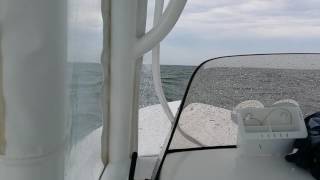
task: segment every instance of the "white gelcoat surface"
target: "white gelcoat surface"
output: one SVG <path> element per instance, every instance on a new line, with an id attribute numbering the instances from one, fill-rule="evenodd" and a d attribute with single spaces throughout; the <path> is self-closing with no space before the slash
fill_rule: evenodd
<path id="1" fill-rule="evenodd" d="M 171 125 L 170 121 L 166 115 L 160 104 L 150 106 L 140 109 L 139 114 L 139 155 L 142 156 L 156 155 L 159 154 L 164 142 L 170 131 Z M 169 102 L 169 106 L 174 115 L 176 113 L 180 104 L 180 101 L 176 101 L 172 102 Z"/>
<path id="2" fill-rule="evenodd" d="M 140 157 L 138 161 L 136 175 L 137 178 L 142 180 L 146 177 L 151 177 L 155 161 L 162 145 L 164 141 L 170 130 L 171 123 L 165 114 L 160 104 L 150 106 L 140 109 L 139 114 L 139 155 Z M 91 133 L 82 141 L 74 147 L 75 151 L 70 158 L 70 162 L 73 163 L 72 168 L 68 170 L 67 179 L 74 180 L 82 180 L 95 179 L 99 176 L 101 171 L 103 168 L 100 158 L 101 151 L 100 140 L 102 128 L 99 128 Z M 180 105 L 180 101 L 169 102 L 170 109 L 175 113 Z M 157 155 L 152 157 L 151 154 Z"/>
<path id="3" fill-rule="evenodd" d="M 160 179 L 165 180 L 232 180 L 313 180 L 313 177 L 306 171 L 299 169 L 294 165 L 285 161 L 284 157 L 251 157 L 247 158 L 243 157 L 239 157 L 236 149 L 221 149 L 219 150 L 212 150 L 194 151 L 170 154 L 167 158 L 163 167 Z"/>
<path id="4" fill-rule="evenodd" d="M 206 104 L 200 103 L 192 103 L 185 107 L 182 112 L 179 121 L 179 126 L 185 133 L 194 138 L 206 146 L 212 146 L 233 145 L 237 143 L 237 134 L 238 128 L 235 123 L 231 119 L 231 111 L 226 109 Z M 180 131 L 176 130 L 169 149 L 180 149 L 198 147 L 200 146 L 194 144 L 183 136 Z"/>
<path id="5" fill-rule="evenodd" d="M 99 176 L 102 171 L 104 166 L 101 159 L 101 141 L 102 127 L 94 131 L 86 137 L 79 143 L 73 147 L 73 151 L 69 154 L 71 154 L 69 161 L 71 164 L 71 168 L 67 167 L 66 178 L 68 180 L 98 180 Z"/>

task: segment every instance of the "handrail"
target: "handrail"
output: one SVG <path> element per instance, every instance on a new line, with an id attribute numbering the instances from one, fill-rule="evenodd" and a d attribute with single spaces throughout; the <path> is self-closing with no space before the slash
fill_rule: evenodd
<path id="1" fill-rule="evenodd" d="M 135 58 L 133 59 L 136 59 L 152 49 L 155 46 L 171 31 L 178 20 L 186 4 L 187 0 L 171 0 L 168 5 L 160 20 L 158 24 L 142 37 L 138 39 L 134 48 L 134 54 Z"/>
<path id="2" fill-rule="evenodd" d="M 152 50 L 152 75 L 155 88 L 156 94 L 164 111 L 168 118 L 171 122 L 171 124 L 174 124 L 175 116 L 171 110 L 168 103 L 164 93 L 161 80 L 160 67 L 160 44 L 159 42 Z M 164 0 L 156 0 L 155 8 L 153 25 L 155 26 L 158 24 L 163 12 Z M 187 133 L 178 125 L 177 127 L 179 132 L 181 133 L 181 135 L 191 142 L 201 147 L 204 146 L 203 144 L 191 136 Z"/>
<path id="3" fill-rule="evenodd" d="M 157 44 L 152 50 L 152 75 L 154 83 L 156 93 L 161 104 L 167 116 L 171 122 L 172 124 L 174 121 L 174 117 L 173 113 L 170 108 L 168 104 L 167 100 L 164 94 L 161 80 L 160 67 L 160 44 Z M 155 3 L 155 8 L 153 24 L 154 27 L 158 24 L 163 12 L 164 0 L 156 0 Z"/>

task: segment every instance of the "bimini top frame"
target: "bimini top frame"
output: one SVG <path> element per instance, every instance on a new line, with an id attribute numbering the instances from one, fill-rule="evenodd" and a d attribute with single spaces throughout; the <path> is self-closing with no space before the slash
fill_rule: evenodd
<path id="1" fill-rule="evenodd" d="M 103 161 L 107 167 L 102 178 L 110 180 L 117 179 L 127 179 L 130 163 L 130 156 L 133 152 L 137 152 L 138 97 L 139 74 L 142 62 L 142 56 L 157 45 L 173 28 L 184 8 L 187 0 L 171 0 L 157 24 L 149 32 L 145 33 L 146 14 L 147 0 L 102 0 L 104 25 L 104 46 L 103 55 L 101 60 L 104 66 L 104 116 L 104 122 L 102 144 L 102 155 Z"/>

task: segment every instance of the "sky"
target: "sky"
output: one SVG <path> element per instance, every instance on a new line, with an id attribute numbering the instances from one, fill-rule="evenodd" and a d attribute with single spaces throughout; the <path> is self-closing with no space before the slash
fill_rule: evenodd
<path id="1" fill-rule="evenodd" d="M 294 52 L 320 52 L 320 0 L 189 0 L 181 17 L 173 30 L 161 44 L 161 64 L 196 65 L 208 59 L 221 56 L 228 55 L 259 53 Z M 70 61 L 91 62 L 99 62 L 102 40 L 102 24 L 99 0 L 70 0 L 72 9 L 68 12 L 71 25 L 69 37 L 69 57 Z M 154 0 L 149 0 L 147 30 L 151 29 L 153 14 Z M 145 63 L 150 63 L 150 53 L 145 56 Z"/>

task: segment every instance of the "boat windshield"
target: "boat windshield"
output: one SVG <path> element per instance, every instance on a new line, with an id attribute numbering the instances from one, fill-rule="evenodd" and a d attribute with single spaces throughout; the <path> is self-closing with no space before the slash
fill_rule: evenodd
<path id="1" fill-rule="evenodd" d="M 279 101 L 295 101 L 299 104 L 304 116 L 309 115 L 319 110 L 320 96 L 320 54 L 272 54 L 270 55 L 255 55 L 235 56 L 219 58 L 210 60 L 204 63 L 197 69 L 189 83 L 177 120 L 177 126 L 174 130 L 172 140 L 170 144 L 169 150 L 232 145 L 236 145 L 238 125 L 232 121 L 232 112 L 236 107 L 244 104 L 267 107 Z"/>
<path id="2" fill-rule="evenodd" d="M 252 55 L 232 56 L 217 58 L 204 62 L 196 69 L 191 78 L 177 114 L 176 120 L 166 144 L 165 149 L 160 156 L 158 166 L 155 170 L 155 177 L 163 176 L 165 180 L 169 175 L 173 168 L 179 167 L 179 172 L 173 171 L 177 176 L 186 177 L 190 175 L 190 179 L 194 179 L 193 174 L 212 174 L 205 170 L 207 167 L 214 167 L 219 169 L 220 166 L 218 162 L 226 162 L 220 167 L 225 169 L 224 165 L 232 162 L 240 149 L 237 145 L 239 140 L 238 135 L 238 123 L 235 117 L 237 109 L 256 107 L 267 109 L 276 105 L 291 104 L 298 105 L 299 113 L 301 118 L 301 112 L 304 117 L 313 113 L 319 110 L 320 96 L 320 54 L 265 54 L 263 55 Z M 293 178 L 289 171 L 288 164 L 282 157 L 269 162 L 281 164 L 284 168 L 279 170 L 275 173 L 275 177 L 282 176 Z M 238 177 L 231 169 L 230 174 L 226 173 L 222 173 L 226 179 L 232 179 L 231 176 Z M 195 171 L 189 173 L 185 168 L 190 169 L 191 165 Z M 213 174 L 220 174 L 216 170 Z M 297 177 L 303 176 L 299 172 Z M 244 179 L 257 179 L 249 177 Z M 209 151 L 198 151 L 200 150 L 211 150 Z M 223 159 L 226 154 L 227 159 Z M 265 172 L 262 167 L 261 172 Z M 191 153 L 182 153 L 188 151 Z M 194 169 L 198 168 L 199 172 Z M 207 163 L 206 167 L 202 167 Z"/>

